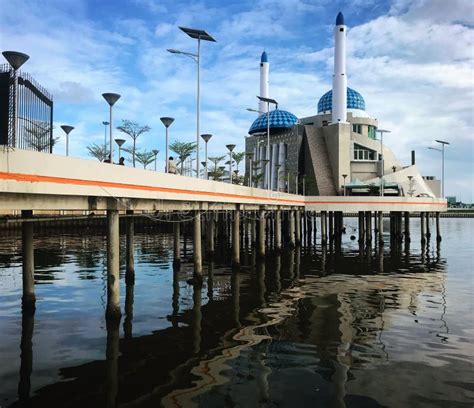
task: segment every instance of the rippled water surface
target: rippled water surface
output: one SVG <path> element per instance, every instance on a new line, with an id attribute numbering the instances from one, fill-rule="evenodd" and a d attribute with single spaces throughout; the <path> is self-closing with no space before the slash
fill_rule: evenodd
<path id="1" fill-rule="evenodd" d="M 125 282 L 125 259 L 121 259 L 121 302 L 123 315 L 119 325 L 105 322 L 106 278 L 105 238 L 99 230 L 35 233 L 36 312 L 21 314 L 21 242 L 19 233 L 0 237 L 0 406 L 67 407 L 157 407 L 234 407 L 289 407 L 308 406 L 337 407 L 472 407 L 474 403 L 474 264 L 474 219 L 442 219 L 443 241 L 439 247 L 432 241 L 424 251 L 420 249 L 417 220 L 412 220 L 412 246 L 360 252 L 349 227 L 340 252 L 333 249 L 322 251 L 319 244 L 277 254 L 268 252 L 265 262 L 258 261 L 251 250 L 243 249 L 241 270 L 231 271 L 230 250 L 221 238 L 215 260 L 205 259 L 203 286 L 186 283 L 192 275 L 192 243 L 182 241 L 184 260 L 179 271 L 172 269 L 172 235 L 149 230 L 135 233 L 135 282 Z M 351 226 L 355 226 L 354 218 L 345 220 Z"/>

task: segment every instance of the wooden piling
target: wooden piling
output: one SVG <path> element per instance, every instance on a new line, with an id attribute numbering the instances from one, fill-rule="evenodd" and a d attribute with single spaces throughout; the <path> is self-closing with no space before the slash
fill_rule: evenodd
<path id="1" fill-rule="evenodd" d="M 265 231 L 266 227 L 265 216 L 265 211 L 264 209 L 260 209 L 258 213 L 259 215 L 259 223 L 258 250 L 258 254 L 261 258 L 265 256 Z"/>
<path id="2" fill-rule="evenodd" d="M 431 236 L 430 227 L 430 222 L 431 214 L 430 212 L 426 212 L 425 214 L 426 226 L 426 238 L 429 240 Z"/>
<path id="3" fill-rule="evenodd" d="M 213 211 L 208 212 L 208 225 L 207 246 L 207 251 L 209 255 L 210 255 L 214 254 L 215 250 L 215 215 Z"/>
<path id="4" fill-rule="evenodd" d="M 435 214 L 436 218 L 436 238 L 437 242 L 441 242 L 442 238 L 440 231 L 440 212 L 436 212 Z"/>
<path id="5" fill-rule="evenodd" d="M 407 210 L 404 215 L 404 228 L 405 242 L 410 242 L 410 214 Z"/>
<path id="6" fill-rule="evenodd" d="M 232 261 L 234 267 L 240 265 L 240 208 L 238 204 L 235 211 L 233 211 L 232 230 Z"/>
<path id="7" fill-rule="evenodd" d="M 365 213 L 361 211 L 359 211 L 358 216 L 358 228 L 359 238 L 358 240 L 359 244 L 363 244 L 364 243 L 365 233 L 365 226 L 364 217 Z"/>
<path id="8" fill-rule="evenodd" d="M 174 245 L 174 263 L 180 263 L 181 259 L 180 252 L 180 223 L 179 216 L 174 219 L 173 225 Z"/>
<path id="9" fill-rule="evenodd" d="M 421 241 L 422 245 L 426 243 L 425 230 L 425 214 L 424 212 L 420 212 L 420 227 Z"/>
<path id="10" fill-rule="evenodd" d="M 366 227 L 366 242 L 369 246 L 371 244 L 372 240 L 372 223 L 371 212 L 369 211 L 367 211 L 365 215 Z"/>
<path id="11" fill-rule="evenodd" d="M 288 219 L 289 243 L 290 248 L 294 248 L 296 244 L 295 241 L 295 217 L 294 210 L 290 210 L 288 213 Z"/>
<path id="12" fill-rule="evenodd" d="M 125 214 L 130 215 L 126 219 L 126 274 L 130 280 L 135 271 L 134 266 L 134 225 L 133 210 L 127 210 Z"/>
<path id="13" fill-rule="evenodd" d="M 333 211 L 329 211 L 329 240 L 332 242 L 334 238 L 334 213 Z"/>
<path id="14" fill-rule="evenodd" d="M 384 244 L 384 240 L 383 233 L 384 235 L 383 222 L 383 213 L 382 211 L 378 211 L 377 213 L 378 221 L 377 223 L 378 227 L 378 239 L 379 245 L 383 246 Z"/>
<path id="15" fill-rule="evenodd" d="M 119 234 L 119 214 L 118 210 L 107 210 L 107 304 L 106 317 L 109 319 L 120 319 L 121 316 L 120 303 L 119 266 L 119 247 L 120 243 Z"/>
<path id="16" fill-rule="evenodd" d="M 281 217 L 281 211 L 282 210 L 278 209 L 275 211 L 274 224 L 274 235 L 275 233 L 274 242 L 274 249 L 279 252 L 282 248 L 282 238 Z"/>
<path id="17" fill-rule="evenodd" d="M 301 238 L 302 234 L 301 225 L 301 214 L 300 210 L 296 210 L 294 211 L 295 221 L 295 242 L 297 246 L 301 245 Z"/>
<path id="18" fill-rule="evenodd" d="M 22 222 L 22 281 L 23 285 L 22 302 L 22 307 L 25 309 L 35 309 L 35 292 L 34 269 L 34 228 L 32 222 Z M 34 213 L 30 210 L 23 210 L 21 213 L 23 218 L 31 218 Z"/>
<path id="19" fill-rule="evenodd" d="M 321 243 L 322 245 L 326 245 L 327 243 L 327 213 L 326 211 L 322 211 L 321 214 Z"/>
<path id="20" fill-rule="evenodd" d="M 193 222 L 194 226 L 194 269 L 194 277 L 202 281 L 202 252 L 201 229 L 201 211 L 197 209 L 194 213 L 194 218 Z"/>

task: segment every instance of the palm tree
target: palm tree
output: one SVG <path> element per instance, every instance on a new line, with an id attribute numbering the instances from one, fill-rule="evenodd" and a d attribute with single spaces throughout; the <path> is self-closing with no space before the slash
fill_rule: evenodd
<path id="1" fill-rule="evenodd" d="M 144 169 L 146 169 L 146 166 L 150 164 L 155 160 L 155 156 L 154 152 L 144 150 L 143 152 L 137 151 L 135 153 L 135 157 L 136 161 L 143 165 Z"/>
<path id="2" fill-rule="evenodd" d="M 222 167 L 212 166 L 208 171 L 208 173 L 209 177 L 216 181 L 218 181 L 223 177 L 224 173 L 224 169 Z"/>
<path id="3" fill-rule="evenodd" d="M 244 161 L 245 156 L 245 152 L 233 152 L 232 155 L 232 157 L 236 164 L 236 169 L 239 170 L 240 161 L 241 163 L 243 159 Z"/>
<path id="4" fill-rule="evenodd" d="M 91 145 L 87 146 L 88 154 L 93 157 L 99 160 L 99 161 L 103 161 L 108 157 L 109 153 L 108 149 L 103 145 L 98 145 L 94 143 Z"/>
<path id="5" fill-rule="evenodd" d="M 130 151 L 132 155 L 132 161 L 133 167 L 135 167 L 136 155 L 136 141 L 140 135 L 147 132 L 152 129 L 148 126 L 141 126 L 137 123 L 129 120 L 122 120 L 122 125 L 117 127 L 117 129 L 131 137 L 133 141 L 133 145 Z"/>
<path id="6" fill-rule="evenodd" d="M 178 157 L 180 161 L 176 164 L 181 165 L 181 174 L 183 174 L 183 168 L 184 162 L 191 154 L 195 152 L 197 146 L 196 142 L 186 142 L 174 141 L 169 145 L 169 149 L 175 153 Z"/>
<path id="7" fill-rule="evenodd" d="M 54 138 L 50 139 L 51 128 L 49 124 L 40 122 L 36 123 L 32 123 L 33 127 L 25 127 L 24 129 L 26 132 L 26 140 L 29 147 L 36 151 L 40 152 L 50 150 L 56 143 L 59 139 L 59 137 Z"/>

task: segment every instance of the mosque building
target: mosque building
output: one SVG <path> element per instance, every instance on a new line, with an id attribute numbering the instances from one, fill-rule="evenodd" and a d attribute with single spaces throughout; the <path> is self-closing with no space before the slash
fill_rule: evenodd
<path id="1" fill-rule="evenodd" d="M 317 115 L 298 119 L 295 115 L 268 102 L 260 101 L 259 106 L 260 115 L 252 124 L 249 130 L 245 148 L 249 159 L 246 163 L 246 177 L 248 181 L 252 170 L 253 185 L 278 191 L 298 192 L 310 195 L 363 195 L 439 196 L 439 181 L 429 177 L 424 179 L 416 168 L 414 151 L 411 165 L 405 166 L 397 160 L 390 148 L 377 138 L 377 134 L 382 134 L 377 121 L 367 111 L 364 97 L 356 90 L 347 86 L 346 61 L 346 27 L 343 14 L 338 13 L 334 30 L 335 41 L 333 87 L 321 97 L 317 105 Z M 261 56 L 260 69 L 260 96 L 269 100 L 269 59 L 265 50 Z M 269 117 L 270 151 L 267 153 L 267 117 Z"/>

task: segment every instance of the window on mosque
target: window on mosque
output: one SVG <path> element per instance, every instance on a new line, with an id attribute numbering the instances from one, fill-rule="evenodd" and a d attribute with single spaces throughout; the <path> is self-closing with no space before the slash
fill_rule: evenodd
<path id="1" fill-rule="evenodd" d="M 362 125 L 358 124 L 353 124 L 352 126 L 353 132 L 357 133 L 362 134 Z"/>
<path id="2" fill-rule="evenodd" d="M 376 130 L 375 126 L 370 126 L 369 124 L 368 131 L 368 137 L 371 139 L 375 140 L 376 138 Z"/>
<path id="3" fill-rule="evenodd" d="M 354 144 L 354 160 L 359 161 L 363 161 L 376 160 L 376 152 L 372 150 L 366 148 L 360 145 L 356 144 Z"/>

